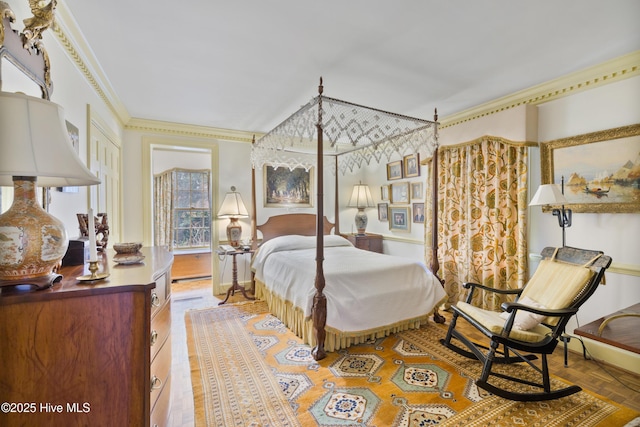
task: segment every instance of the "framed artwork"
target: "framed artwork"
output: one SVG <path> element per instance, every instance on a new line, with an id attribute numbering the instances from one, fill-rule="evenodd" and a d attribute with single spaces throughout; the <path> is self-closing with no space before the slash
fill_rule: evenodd
<path id="1" fill-rule="evenodd" d="M 389 200 L 389 185 L 382 185 L 381 188 L 381 200 Z"/>
<path id="2" fill-rule="evenodd" d="M 625 213 L 640 212 L 640 124 L 627 126 L 545 142 L 540 145 L 542 184 L 561 184 L 564 179 L 564 194 L 573 212 L 610 213 Z M 544 207 L 545 211 L 551 207 Z"/>
<path id="3" fill-rule="evenodd" d="M 65 120 L 66 124 L 67 131 L 70 138 L 73 146 L 76 152 L 76 154 L 79 154 L 79 129 L 74 125 L 68 121 Z"/>
<path id="4" fill-rule="evenodd" d="M 393 231 L 410 231 L 410 209 L 407 205 L 406 207 L 389 207 L 389 229 Z"/>
<path id="5" fill-rule="evenodd" d="M 424 223 L 424 203 L 413 203 L 413 222 L 416 223 Z"/>
<path id="6" fill-rule="evenodd" d="M 391 189 L 390 200 L 391 204 L 408 204 L 410 200 L 410 195 L 409 191 L 410 191 L 408 182 L 402 182 L 396 183 L 391 184 Z"/>
<path id="7" fill-rule="evenodd" d="M 424 198 L 423 191 L 423 183 L 421 182 L 414 182 L 412 183 L 411 184 L 411 199 L 414 200 L 421 200 Z"/>
<path id="8" fill-rule="evenodd" d="M 378 220 L 381 221 L 388 221 L 388 207 L 389 207 L 388 203 L 378 203 Z"/>
<path id="9" fill-rule="evenodd" d="M 275 168 L 271 166 L 264 166 L 264 207 L 313 207 L 313 168 L 306 170 L 301 167 L 290 170 L 286 167 L 281 167 Z"/>
<path id="10" fill-rule="evenodd" d="M 404 166 L 404 178 L 415 177 L 420 176 L 420 172 L 419 155 L 417 154 L 410 155 L 404 156 L 403 160 Z"/>
<path id="11" fill-rule="evenodd" d="M 79 147 L 80 143 L 79 130 L 76 126 L 69 122 L 70 121 L 65 120 L 66 126 L 67 131 L 73 147 L 76 153 L 79 154 Z M 57 187 L 58 191 L 62 192 L 71 193 L 75 193 L 79 192 L 79 187 L 75 186 L 69 187 Z"/>
<path id="12" fill-rule="evenodd" d="M 403 174 L 402 161 L 400 160 L 398 161 L 391 162 L 387 164 L 387 180 L 395 180 L 403 178 Z"/>

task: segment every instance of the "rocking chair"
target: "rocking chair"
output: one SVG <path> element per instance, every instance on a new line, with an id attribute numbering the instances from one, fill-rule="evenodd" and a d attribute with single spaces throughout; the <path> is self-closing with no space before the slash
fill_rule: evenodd
<path id="1" fill-rule="evenodd" d="M 500 290 L 473 283 L 464 283 L 464 287 L 470 290 L 466 302 L 459 302 L 452 308 L 454 313 L 445 339 L 439 340 L 443 345 L 464 356 L 480 360 L 483 365 L 481 376 L 475 383 L 478 387 L 503 398 L 519 401 L 531 401 L 550 400 L 570 395 L 582 389 L 574 385 L 552 391 L 546 355 L 553 353 L 564 332 L 566 324 L 579 308 L 595 291 L 611 262 L 611 258 L 598 251 L 564 247 L 558 249 L 549 247 L 542 251 L 543 260 L 526 286 L 520 289 Z M 501 294 L 516 295 L 516 302 L 506 302 L 501 305 L 502 313 L 482 309 L 471 305 L 473 294 L 476 289 Z M 541 375 L 542 384 L 536 379 L 517 377 L 513 372 L 518 370 L 496 372 L 495 364 L 509 364 L 525 362 Z M 460 316 L 490 339 L 489 348 L 473 342 L 456 329 L 456 323 Z M 463 343 L 469 350 L 463 349 L 452 342 L 453 337 Z M 531 361 L 539 358 L 535 354 L 541 355 L 541 367 Z M 519 389 L 512 386 L 516 383 L 525 384 Z M 500 344 L 504 348 L 499 351 Z"/>

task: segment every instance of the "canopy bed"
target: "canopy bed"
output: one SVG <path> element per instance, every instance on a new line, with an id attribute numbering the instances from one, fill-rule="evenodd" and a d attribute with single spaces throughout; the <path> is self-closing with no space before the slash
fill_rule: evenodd
<path id="1" fill-rule="evenodd" d="M 291 304 L 296 297 L 279 293 L 262 282 L 268 274 L 268 268 L 255 264 L 257 296 L 266 299 L 273 313 L 297 334 L 314 346 L 312 353 L 316 361 L 325 358 L 327 343 L 330 351 L 394 332 L 419 326 L 433 310 L 436 323 L 444 321 L 437 311 L 437 304 L 444 295 L 437 273 L 439 268 L 437 260 L 437 219 L 433 221 L 432 261 L 430 271 L 423 266 L 422 271 L 403 281 L 409 288 L 398 288 L 395 280 L 387 284 L 387 288 L 395 288 L 395 293 L 403 295 L 404 299 L 413 299 L 411 287 L 419 289 L 415 299 L 422 299 L 422 315 L 382 325 L 377 320 L 367 324 L 351 324 L 345 332 L 335 324 L 327 324 L 327 292 L 333 293 L 336 289 L 326 289 L 326 275 L 336 278 L 335 270 L 325 271 L 325 267 L 337 268 L 342 276 L 347 269 L 335 266 L 351 254 L 350 250 L 366 252 L 352 248 L 347 240 L 339 236 L 328 236 L 333 225 L 335 235 L 339 235 L 338 174 L 353 170 L 373 161 L 390 160 L 393 155 L 417 154 L 423 159 L 433 157 L 432 168 L 437 164 L 437 116 L 431 121 L 405 116 L 323 96 L 323 84 L 320 78 L 318 95 L 279 125 L 253 143 L 251 154 L 252 168 L 252 245 L 257 250 L 258 230 L 262 233 L 262 246 L 255 259 L 260 259 L 262 248 L 269 247 L 269 252 L 283 252 L 282 260 L 298 259 L 293 250 L 315 251 L 314 283 L 312 300 L 296 306 Z M 262 226 L 256 225 L 256 185 L 255 170 L 268 165 L 274 167 L 316 169 L 316 214 L 293 214 L 273 216 Z M 329 222 L 324 215 L 324 157 L 333 157 L 332 169 L 335 176 L 335 225 Z M 384 257 L 399 259 L 390 255 L 368 254 L 384 258 L 368 259 L 368 270 L 372 270 L 372 264 L 386 265 Z M 432 201 L 435 207 L 437 203 L 437 172 L 432 169 Z M 345 316 L 333 306 L 328 315 Z M 312 244 L 299 236 L 314 236 Z M 379 297 L 384 301 L 392 296 L 383 292 Z M 288 238 L 275 240 L 275 236 L 298 235 Z M 354 298 L 350 310 L 361 303 Z M 417 267 L 404 265 L 401 269 L 410 270 Z M 332 253 L 342 252 L 337 261 Z M 309 265 L 299 258 L 298 264 Z M 351 260 L 350 269 L 357 263 Z"/>

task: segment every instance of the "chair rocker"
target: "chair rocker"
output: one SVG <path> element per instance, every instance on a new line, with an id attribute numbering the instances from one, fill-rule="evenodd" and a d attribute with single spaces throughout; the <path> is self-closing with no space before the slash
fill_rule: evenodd
<path id="1" fill-rule="evenodd" d="M 459 302 L 453 308 L 453 315 L 446 337 L 440 341 L 443 345 L 464 356 L 481 361 L 483 365 L 481 376 L 475 383 L 478 387 L 503 398 L 519 401 L 534 401 L 549 400 L 567 396 L 580 391 L 580 387 L 573 385 L 552 391 L 546 355 L 553 353 L 564 332 L 567 323 L 580 307 L 596 290 L 611 262 L 611 258 L 598 251 L 564 247 L 558 249 L 547 246 L 542 252 L 543 259 L 530 281 L 523 288 L 511 290 L 500 290 L 473 283 L 467 283 L 463 285 L 470 292 L 465 302 Z M 473 294 L 476 289 L 499 294 L 516 295 L 516 302 L 506 302 L 501 305 L 502 313 L 482 309 L 471 305 Z M 526 362 L 541 376 L 542 380 L 518 377 L 511 371 L 496 372 L 495 364 L 511 364 Z M 463 318 L 489 339 L 489 346 L 483 346 L 472 341 L 455 328 L 459 317 Z M 454 344 L 453 337 L 461 342 L 467 349 Z M 541 356 L 540 366 L 531 361 L 538 359 L 537 355 Z M 525 384 L 514 391 L 514 383 Z"/>

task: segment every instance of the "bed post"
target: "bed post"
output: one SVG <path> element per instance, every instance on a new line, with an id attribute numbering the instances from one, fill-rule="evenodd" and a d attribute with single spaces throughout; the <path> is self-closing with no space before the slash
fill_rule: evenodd
<path id="1" fill-rule="evenodd" d="M 320 360 L 326 357 L 326 353 L 324 348 L 326 317 L 327 312 L 326 297 L 323 293 L 325 285 L 325 279 L 323 271 L 324 247 L 324 240 L 323 226 L 324 220 L 323 197 L 324 190 L 323 179 L 323 139 L 322 116 L 322 103 L 323 83 L 321 77 L 318 89 L 319 94 L 318 105 L 317 144 L 317 205 L 316 222 L 317 226 L 316 233 L 316 271 L 315 284 L 316 292 L 314 296 L 312 310 L 311 314 L 312 318 L 316 345 L 312 350 L 312 354 L 315 360 Z"/>
<path id="2" fill-rule="evenodd" d="M 251 174 L 252 189 L 251 198 L 252 207 L 251 220 L 251 246 L 252 250 L 257 250 L 257 218 L 256 195 L 256 187 L 255 168 L 255 164 L 252 165 Z M 252 148 L 255 143 L 255 134 L 252 139 Z"/>
<path id="3" fill-rule="evenodd" d="M 438 153 L 437 130 L 438 118 L 437 109 L 435 109 L 434 116 L 434 121 L 436 140 L 436 146 L 432 158 L 432 170 L 433 174 L 432 179 L 432 259 L 431 270 L 432 272 L 444 287 L 444 280 L 438 276 L 439 267 L 438 252 Z M 439 313 L 437 305 L 433 314 L 434 323 L 445 323 L 445 318 Z"/>
<path id="4" fill-rule="evenodd" d="M 338 166 L 338 157 L 336 154 L 335 159 L 335 180 L 334 185 L 335 183 L 334 198 L 334 235 L 340 235 L 339 218 L 339 184 L 338 171 L 339 173 Z"/>

